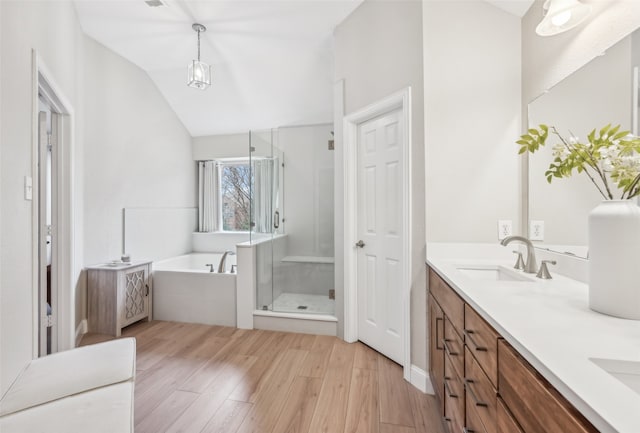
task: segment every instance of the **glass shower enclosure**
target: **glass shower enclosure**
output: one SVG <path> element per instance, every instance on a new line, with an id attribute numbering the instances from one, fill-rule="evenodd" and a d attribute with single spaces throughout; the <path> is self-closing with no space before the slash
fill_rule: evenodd
<path id="1" fill-rule="evenodd" d="M 256 310 L 276 312 L 331 315 L 335 315 L 333 218 L 333 153 L 330 144 L 332 125 L 327 124 L 254 131 L 250 133 L 251 200 L 251 242 L 256 248 Z"/>

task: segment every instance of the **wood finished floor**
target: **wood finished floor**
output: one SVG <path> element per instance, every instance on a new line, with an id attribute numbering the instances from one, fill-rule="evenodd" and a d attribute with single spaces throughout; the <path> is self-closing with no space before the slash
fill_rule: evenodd
<path id="1" fill-rule="evenodd" d="M 124 330 L 123 337 L 135 337 L 137 341 L 137 373 L 135 385 L 135 433 L 251 433 L 443 433 L 434 397 L 422 393 L 403 380 L 401 367 L 362 343 L 348 344 L 334 337 L 256 330 L 242 330 L 225 327 L 169 322 L 154 321 L 136 324 Z M 108 340 L 113 337 L 87 333 L 80 344 L 85 345 Z"/>

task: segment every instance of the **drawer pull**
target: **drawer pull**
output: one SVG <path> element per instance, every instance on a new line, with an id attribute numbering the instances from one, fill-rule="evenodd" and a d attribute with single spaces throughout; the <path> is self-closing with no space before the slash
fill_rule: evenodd
<path id="1" fill-rule="evenodd" d="M 436 341 L 436 349 L 439 350 L 443 350 L 443 347 L 438 346 L 439 336 L 440 335 L 439 328 L 439 323 L 443 321 L 443 318 L 439 317 L 436 317 L 435 327 Z"/>
<path id="2" fill-rule="evenodd" d="M 460 353 L 451 351 L 447 343 L 452 340 L 448 340 L 445 338 L 443 338 L 442 341 L 444 348 L 446 352 L 449 356 L 456 356 Z"/>
<path id="3" fill-rule="evenodd" d="M 447 377 L 444 378 L 444 383 L 446 394 L 447 392 L 448 397 L 453 398 L 458 398 L 458 395 L 454 394 L 453 393 L 449 387 L 448 382 L 451 378 Z"/>
<path id="4" fill-rule="evenodd" d="M 471 384 L 474 384 L 473 380 L 469 379 L 465 379 L 465 388 L 469 393 L 474 401 L 475 405 L 479 407 L 488 407 L 488 404 L 480 401 L 479 400 L 476 395 L 472 388 Z"/>
<path id="5" fill-rule="evenodd" d="M 463 433 L 475 433 L 475 430 L 469 429 L 465 427 L 464 429 L 463 427 Z"/>
<path id="6" fill-rule="evenodd" d="M 466 337 L 473 345 L 476 351 L 486 352 L 488 349 L 484 347 L 479 346 L 473 338 L 472 335 L 475 331 L 467 330 L 465 329 L 463 332 Z"/>

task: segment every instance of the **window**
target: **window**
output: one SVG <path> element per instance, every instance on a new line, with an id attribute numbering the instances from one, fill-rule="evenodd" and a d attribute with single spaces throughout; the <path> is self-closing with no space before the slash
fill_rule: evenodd
<path id="1" fill-rule="evenodd" d="M 222 231 L 249 231 L 251 227 L 250 220 L 250 201 L 252 174 L 248 163 L 224 163 L 220 165 L 220 197 L 222 221 Z"/>

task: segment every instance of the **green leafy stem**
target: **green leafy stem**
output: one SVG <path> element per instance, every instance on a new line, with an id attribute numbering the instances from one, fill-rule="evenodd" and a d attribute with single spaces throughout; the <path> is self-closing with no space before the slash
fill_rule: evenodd
<path id="1" fill-rule="evenodd" d="M 613 200 L 614 196 L 611 190 L 610 183 L 614 184 L 621 192 L 620 199 L 629 199 L 640 195 L 640 138 L 630 135 L 628 131 L 620 131 L 620 125 L 614 126 L 610 124 L 597 131 L 593 130 L 589 134 L 587 143 L 581 143 L 574 137 L 568 140 L 559 133 L 556 128 L 542 124 L 535 128 L 529 129 L 516 143 L 520 145 L 519 155 L 528 152 L 533 154 L 546 144 L 550 133 L 560 141 L 554 147 L 554 159 L 545 173 L 545 177 L 550 184 L 554 178 L 569 178 L 574 172 L 585 173 L 605 200 Z"/>

